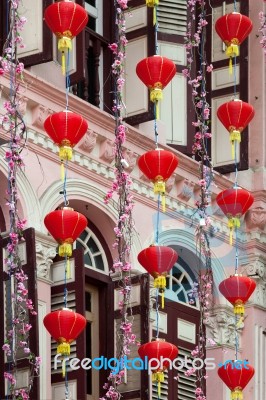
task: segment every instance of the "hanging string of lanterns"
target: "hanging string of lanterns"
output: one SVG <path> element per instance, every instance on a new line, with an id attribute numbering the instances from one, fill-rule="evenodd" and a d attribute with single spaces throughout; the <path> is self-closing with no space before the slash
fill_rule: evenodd
<path id="1" fill-rule="evenodd" d="M 235 322 L 235 360 L 226 364 L 218 369 L 218 375 L 231 391 L 231 400 L 243 400 L 243 390 L 255 373 L 254 368 L 245 361 L 238 360 L 239 336 L 237 328 L 243 320 L 244 310 L 244 305 L 248 300 L 254 291 L 256 287 L 255 281 L 248 277 L 243 276 L 238 273 L 239 260 L 238 251 L 238 230 L 240 227 L 240 218 L 244 215 L 254 202 L 254 198 L 250 192 L 239 187 L 237 183 L 238 172 L 236 154 L 236 144 L 241 142 L 241 133 L 250 122 L 254 116 L 254 108 L 249 104 L 236 98 L 236 71 L 234 71 L 234 99 L 221 105 L 217 111 L 217 116 L 230 134 L 230 140 L 232 147 L 232 157 L 235 162 L 235 182 L 234 187 L 223 191 L 216 197 L 216 202 L 228 219 L 228 224 L 230 235 L 230 243 L 232 246 L 233 230 L 235 230 L 235 274 L 222 281 L 219 286 L 219 290 L 224 297 L 234 306 Z M 232 71 L 232 59 L 234 58 L 234 68 L 236 68 L 236 58 L 239 54 L 239 50 L 238 46 L 247 38 L 252 29 L 252 22 L 248 17 L 236 12 L 236 1 L 234 0 L 234 12 L 230 14 L 225 15 L 217 20 L 215 27 L 218 34 L 227 46 L 226 53 L 230 59 L 229 64 L 230 74 Z M 238 366 L 234 365 L 238 362 Z"/>
<path id="2" fill-rule="evenodd" d="M 79 142 L 86 132 L 88 128 L 88 124 L 81 115 L 76 114 L 68 110 L 69 76 L 69 55 L 72 48 L 72 39 L 82 31 L 88 22 L 88 16 L 86 10 L 79 5 L 69 0 L 64 0 L 53 4 L 46 8 L 44 15 L 45 20 L 48 26 L 58 38 L 58 49 L 62 54 L 62 71 L 65 76 L 66 73 L 66 109 L 50 116 L 44 121 L 44 129 L 49 136 L 59 148 L 59 155 L 61 162 L 61 169 L 63 184 L 64 207 L 59 210 L 51 211 L 44 219 L 44 223 L 48 231 L 59 244 L 58 252 L 59 256 L 64 257 L 65 261 L 64 265 L 65 269 L 64 308 L 50 313 L 46 315 L 43 321 L 44 325 L 52 337 L 58 344 L 57 353 L 62 355 L 64 359 L 63 364 L 63 375 L 65 378 L 65 394 L 67 400 L 69 396 L 69 391 L 65 359 L 70 353 L 70 345 L 81 333 L 86 327 L 86 318 L 68 308 L 68 301 L 67 280 L 69 277 L 69 259 L 72 255 L 72 247 L 74 242 L 80 235 L 87 225 L 87 218 L 83 215 L 68 206 L 66 186 L 67 182 L 67 172 L 64 167 L 72 158 L 73 147 Z"/>

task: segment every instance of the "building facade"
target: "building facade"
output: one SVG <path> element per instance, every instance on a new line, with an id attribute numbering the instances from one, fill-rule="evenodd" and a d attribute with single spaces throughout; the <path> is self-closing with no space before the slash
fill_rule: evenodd
<path id="1" fill-rule="evenodd" d="M 111 112 L 112 104 L 111 55 L 107 45 L 112 41 L 112 2 L 77 0 L 90 14 L 90 24 L 74 43 L 71 64 L 71 93 L 69 97 L 69 109 L 83 116 L 90 125 L 86 135 L 76 147 L 68 169 L 67 192 L 69 205 L 86 216 L 89 224 L 76 243 L 68 283 L 70 307 L 87 317 L 87 329 L 71 347 L 71 356 L 80 358 L 114 357 L 116 347 L 116 327 L 119 322 L 119 290 L 118 277 L 111 269 L 115 253 L 113 246 L 117 210 L 115 200 L 106 205 L 103 200 L 114 176 L 114 138 L 115 122 Z M 47 313 L 62 307 L 64 278 L 61 259 L 57 255 L 57 244 L 48 234 L 43 222 L 47 213 L 64 205 L 57 147 L 44 131 L 43 124 L 48 116 L 65 108 L 65 80 L 61 73 L 55 40 L 43 21 L 43 11 L 53 1 L 39 0 L 24 0 L 22 13 L 29 19 L 23 39 L 27 45 L 20 56 L 26 66 L 20 93 L 20 111 L 27 126 L 27 137 L 24 153 L 25 166 L 18 176 L 20 216 L 27 219 L 25 242 L 21 243 L 21 256 L 28 274 L 33 299 L 38 307 L 38 318 L 34 325 L 32 341 L 43 360 L 32 399 L 57 400 L 65 398 L 62 374 L 54 366 L 55 344 L 41 322 Z M 188 294 L 197 278 L 201 263 L 197 253 L 194 231 L 200 217 L 195 212 L 195 204 L 200 194 L 198 162 L 193 159 L 191 151 L 194 133 L 192 128 L 193 114 L 190 89 L 182 72 L 187 63 L 183 42 L 187 21 L 187 2 L 161 0 L 158 13 L 159 27 L 158 37 L 160 53 L 173 60 L 177 68 L 176 76 L 164 93 L 159 124 L 159 146 L 177 154 L 180 163 L 174 174 L 167 182 L 166 212 L 160 216 L 159 243 L 176 249 L 179 258 L 168 278 L 165 309 L 160 311 L 159 328 L 160 336 L 177 345 L 182 359 L 196 347 L 199 325 L 198 304 L 190 305 Z M 243 134 L 239 152 L 238 184 L 253 193 L 255 200 L 242 225 L 239 236 L 239 259 L 242 272 L 256 280 L 257 288 L 246 309 L 246 318 L 240 327 L 240 355 L 254 366 L 256 373 L 244 392 L 245 400 L 263 400 L 266 387 L 266 312 L 265 218 L 266 114 L 266 64 L 257 34 L 259 27 L 258 13 L 265 7 L 265 1 L 238 2 L 239 10 L 253 20 L 253 31 L 241 48 L 236 67 L 236 88 L 239 98 L 252 104 L 257 114 Z M 152 339 L 155 327 L 154 294 L 151 279 L 137 261 L 137 253 L 154 242 L 157 202 L 151 185 L 138 168 L 138 157 L 154 147 L 153 112 L 146 87 L 136 78 L 135 67 L 139 60 L 154 53 L 154 36 L 151 11 L 141 0 L 130 0 L 131 16 L 127 18 L 127 46 L 125 101 L 128 132 L 123 154 L 133 181 L 134 211 L 134 237 L 132 249 L 133 277 L 132 307 L 134 332 L 142 343 Z M 234 79 L 228 73 L 228 62 L 221 42 L 213 28 L 214 21 L 224 13 L 231 12 L 234 6 L 231 1 L 212 0 L 209 9 L 207 51 L 214 68 L 208 83 L 209 99 L 211 106 L 213 136 L 210 149 L 215 170 L 209 211 L 212 221 L 211 247 L 214 284 L 214 298 L 209 317 L 205 322 L 209 338 L 216 344 L 208 347 L 206 356 L 215 358 L 216 364 L 234 358 L 234 317 L 231 305 L 218 292 L 219 283 L 234 272 L 234 248 L 229 245 L 227 221 L 214 201 L 218 193 L 234 185 L 234 166 L 231 161 L 228 134 L 215 115 L 219 105 L 232 97 Z M 1 259 L 3 282 L 0 293 L 2 306 L 1 317 L 4 322 L 0 335 L 2 343 L 8 326 L 6 290 L 7 283 L 4 279 L 3 262 L 9 227 L 9 217 L 6 205 L 7 167 L 4 157 L 8 135 L 0 126 L 0 196 Z M 103 396 L 108 370 L 80 370 L 69 372 L 69 383 L 72 399 L 89 400 Z M 195 376 L 186 376 L 185 367 L 177 373 L 171 370 L 162 386 L 161 399 L 195 399 Z M 121 389 L 124 399 L 156 399 L 156 391 L 146 373 L 129 370 Z M 215 369 L 206 372 L 207 399 L 229 400 L 230 392 L 218 377 Z M 0 81 L 0 114 L 4 113 L 2 105 L 9 95 L 9 76 L 1 76 Z M 22 363 L 18 385 L 25 386 L 28 374 Z M 0 40 L 4 43 L 7 27 L 3 22 Z M 4 399 L 6 389 L 1 379 L 0 397 Z M 1 353 L 1 370 L 7 361 Z M 6 11 L 4 5 L 1 10 L 2 22 Z M 137 357 L 137 349 L 133 347 L 131 355 Z"/>

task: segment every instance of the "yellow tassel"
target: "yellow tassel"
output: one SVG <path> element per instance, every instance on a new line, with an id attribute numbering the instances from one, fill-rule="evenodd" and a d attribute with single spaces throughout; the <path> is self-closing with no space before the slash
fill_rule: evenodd
<path id="1" fill-rule="evenodd" d="M 231 149 L 232 155 L 232 159 L 235 159 L 235 142 L 241 143 L 241 134 L 239 130 L 233 130 L 231 131 L 230 132 Z"/>
<path id="2" fill-rule="evenodd" d="M 159 5 L 159 0 L 146 0 L 146 6 L 149 7 L 154 7 Z"/>
<path id="3" fill-rule="evenodd" d="M 243 393 L 241 388 L 237 388 L 232 391 L 231 392 L 231 400 L 243 400 Z"/>
<path id="4" fill-rule="evenodd" d="M 161 395 L 161 383 L 164 382 L 164 372 L 160 371 L 153 373 L 152 376 L 152 380 L 153 382 L 157 382 L 158 394 L 159 399 Z"/>
<path id="5" fill-rule="evenodd" d="M 153 10 L 153 25 L 155 26 L 157 23 L 157 6 L 155 6 Z"/>
<path id="6" fill-rule="evenodd" d="M 159 194 L 164 195 L 165 193 L 165 183 L 162 178 L 163 177 L 157 177 L 157 179 L 154 183 L 154 192 L 155 194 Z"/>
<path id="7" fill-rule="evenodd" d="M 62 369 L 62 377 L 65 378 L 66 368 L 65 362 L 64 364 L 63 362 Z"/>
<path id="8" fill-rule="evenodd" d="M 60 170 L 61 180 L 64 181 L 65 177 L 65 172 L 64 163 L 61 159 L 61 163 Z"/>
<path id="9" fill-rule="evenodd" d="M 226 54 L 229 58 L 229 74 L 231 75 L 233 71 L 233 64 L 232 60 L 234 56 L 235 57 L 239 55 L 239 49 L 238 45 L 234 44 L 232 44 L 228 46 L 226 50 Z"/>
<path id="10" fill-rule="evenodd" d="M 65 342 L 58 344 L 57 349 L 57 354 L 61 354 L 63 356 L 70 355 L 70 344 Z M 64 362 L 63 364 L 65 364 Z"/>
<path id="11" fill-rule="evenodd" d="M 242 300 L 237 300 L 235 304 L 234 305 L 234 313 L 237 315 L 243 315 L 245 310 L 244 306 L 244 302 L 243 304 Z"/>
<path id="12" fill-rule="evenodd" d="M 166 210 L 166 198 L 164 192 L 162 195 L 161 202 L 162 208 L 162 212 L 165 212 Z"/>
<path id="13" fill-rule="evenodd" d="M 155 278 L 154 283 L 154 287 L 160 289 L 165 289 L 166 287 L 166 277 L 163 275 L 159 275 L 159 276 Z"/>
<path id="14" fill-rule="evenodd" d="M 64 256 L 71 257 L 72 255 L 72 244 L 64 242 L 60 245 L 59 246 L 59 256 L 62 257 L 66 257 Z"/>
<path id="15" fill-rule="evenodd" d="M 152 90 L 150 92 L 150 100 L 155 103 L 156 101 L 164 99 L 163 98 L 163 92 L 161 88 L 156 86 L 157 87 L 152 88 Z"/>
<path id="16" fill-rule="evenodd" d="M 67 257 L 66 266 L 66 279 L 70 279 L 70 262 L 69 257 Z"/>
<path id="17" fill-rule="evenodd" d="M 59 156 L 61 160 L 68 160 L 68 161 L 72 159 L 73 151 L 71 146 L 69 144 L 71 143 L 68 141 L 65 142 L 68 144 L 62 144 L 59 148 Z"/>
<path id="18" fill-rule="evenodd" d="M 232 245 L 233 239 L 233 232 L 234 228 L 239 228 L 240 226 L 240 219 L 237 217 L 231 217 L 233 218 L 229 218 L 228 222 L 229 234 L 229 241 L 230 245 Z"/>
<path id="19" fill-rule="evenodd" d="M 161 294 L 161 303 L 162 309 L 164 309 L 165 301 L 164 291 L 162 291 Z"/>
<path id="20" fill-rule="evenodd" d="M 66 63 L 65 54 L 70 50 L 72 50 L 72 42 L 70 38 L 65 36 L 64 36 L 58 40 L 58 49 L 62 54 L 62 72 L 64 76 L 66 73 Z"/>

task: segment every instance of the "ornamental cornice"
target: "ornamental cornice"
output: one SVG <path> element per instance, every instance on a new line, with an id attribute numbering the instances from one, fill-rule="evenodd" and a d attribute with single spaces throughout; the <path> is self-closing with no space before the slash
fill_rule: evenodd
<path id="1" fill-rule="evenodd" d="M 50 269 L 53 262 L 54 257 L 56 256 L 56 252 L 57 244 L 52 238 L 40 232 L 36 231 L 35 230 L 36 250 L 37 276 L 38 279 L 50 284 L 52 283 L 50 273 Z"/>
<path id="2" fill-rule="evenodd" d="M 251 254 L 246 261 L 241 264 L 241 272 L 246 275 L 252 278 L 256 283 L 256 287 L 255 291 L 252 296 L 249 303 L 261 307 L 265 310 L 266 308 L 266 256 L 262 254 Z"/>
<path id="3" fill-rule="evenodd" d="M 213 309 L 208 318 L 204 321 L 207 331 L 207 337 L 211 338 L 215 341 L 218 346 L 224 346 L 222 345 L 231 346 L 235 346 L 235 317 L 233 311 L 233 309 L 227 306 L 218 306 Z M 239 319 L 237 325 L 237 331 L 241 334 L 244 327 L 244 321 L 241 319 Z"/>

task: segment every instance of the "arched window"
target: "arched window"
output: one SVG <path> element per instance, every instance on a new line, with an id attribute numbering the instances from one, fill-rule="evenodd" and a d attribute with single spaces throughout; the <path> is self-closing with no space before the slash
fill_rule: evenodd
<path id="1" fill-rule="evenodd" d="M 81 235 L 77 240 L 76 244 L 76 248 L 84 248 L 84 261 L 85 267 L 91 268 L 98 272 L 109 274 L 108 262 L 106 257 L 105 252 L 100 242 L 94 233 L 87 227 L 86 228 Z"/>

